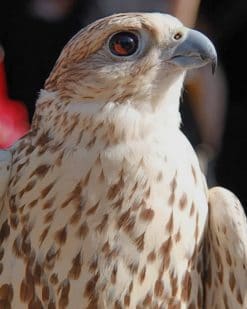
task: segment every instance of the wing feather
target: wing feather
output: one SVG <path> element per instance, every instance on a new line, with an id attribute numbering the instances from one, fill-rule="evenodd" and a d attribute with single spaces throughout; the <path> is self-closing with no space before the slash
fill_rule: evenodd
<path id="1" fill-rule="evenodd" d="M 207 239 L 205 249 L 205 262 L 207 266 L 205 282 L 205 294 L 206 308 L 247 308 L 247 220 L 242 205 L 235 195 L 223 188 L 216 187 L 209 190 L 209 223 L 207 233 Z"/>
<path id="2" fill-rule="evenodd" d="M 0 150 L 0 210 L 2 207 L 2 200 L 6 191 L 10 176 L 11 168 L 12 155 L 11 154 L 9 151 Z"/>

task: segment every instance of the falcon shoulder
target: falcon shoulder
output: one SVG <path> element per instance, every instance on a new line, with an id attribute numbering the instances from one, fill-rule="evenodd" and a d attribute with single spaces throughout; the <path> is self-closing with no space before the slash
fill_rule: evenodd
<path id="1" fill-rule="evenodd" d="M 0 151 L 0 215 L 1 213 L 2 201 L 5 193 L 6 191 L 10 176 L 11 168 L 12 155 L 11 154 L 9 151 L 1 150 Z"/>
<path id="2" fill-rule="evenodd" d="M 240 202 L 234 194 L 227 190 L 219 187 L 216 187 L 209 190 L 209 224 L 207 232 L 207 239 L 205 249 L 205 256 L 207 268 L 205 286 L 206 308 L 247 308 L 247 220 L 242 206 Z"/>

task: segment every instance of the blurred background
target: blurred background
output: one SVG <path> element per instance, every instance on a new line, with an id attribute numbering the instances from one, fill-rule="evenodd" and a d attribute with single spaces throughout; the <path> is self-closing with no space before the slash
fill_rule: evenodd
<path id="1" fill-rule="evenodd" d="M 247 122 L 246 118 L 247 104 L 246 78 L 247 62 L 245 58 L 247 54 L 247 0 L 241 0 L 130 0 L 32 0 L 9 0 L 0 2 L 0 148 L 6 148 L 27 132 L 35 109 L 35 102 L 41 89 L 64 45 L 78 30 L 96 19 L 113 13 L 132 11 L 163 12 L 173 14 L 183 21 L 185 25 L 196 28 L 209 36 L 216 46 L 219 58 L 219 64 L 215 75 L 213 77 L 209 67 L 192 72 L 187 76 L 181 108 L 183 122 L 182 129 L 190 140 L 198 154 L 202 168 L 207 176 L 209 186 L 220 185 L 227 187 L 235 193 L 247 209 L 247 192 L 245 179 L 247 175 Z"/>

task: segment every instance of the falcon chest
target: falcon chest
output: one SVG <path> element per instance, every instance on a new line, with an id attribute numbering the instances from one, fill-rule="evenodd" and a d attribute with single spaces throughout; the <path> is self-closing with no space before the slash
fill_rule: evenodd
<path id="1" fill-rule="evenodd" d="M 202 297 L 200 272 L 202 267 L 200 259 L 201 242 L 206 216 L 206 200 L 199 170 L 192 151 L 178 131 L 173 138 L 152 136 L 142 140 L 125 143 L 99 143 L 90 134 L 83 137 L 78 145 L 64 149 L 51 143 L 47 143 L 46 151 L 42 153 L 39 147 L 23 146 L 24 151 L 30 150 L 30 154 L 23 159 L 28 161 L 27 167 L 17 158 L 12 181 L 13 187 L 12 197 L 20 209 L 16 227 L 10 214 L 12 247 L 19 260 L 12 268 L 12 274 L 19 275 L 18 287 L 32 285 L 32 297 L 43 298 L 42 289 L 49 291 L 49 297 L 45 302 L 66 302 L 70 299 L 71 309 L 79 300 L 85 309 L 90 305 L 94 308 L 114 308 L 126 306 L 134 308 L 138 305 L 152 308 L 156 305 L 199 303 Z M 31 301 L 22 295 L 22 302 Z M 29 275 L 34 281 L 27 281 Z"/>

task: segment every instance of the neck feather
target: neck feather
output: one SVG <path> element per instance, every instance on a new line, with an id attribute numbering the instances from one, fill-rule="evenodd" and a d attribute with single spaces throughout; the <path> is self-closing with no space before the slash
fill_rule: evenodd
<path id="1" fill-rule="evenodd" d="M 59 142 L 77 143 L 82 132 L 90 131 L 90 133 L 94 133 L 101 128 L 102 136 L 108 136 L 112 142 L 116 142 L 127 141 L 133 139 L 143 138 L 155 130 L 159 130 L 160 127 L 171 130 L 178 129 L 181 121 L 179 110 L 179 104 L 182 80 L 178 80 L 178 82 L 173 84 L 165 93 L 161 95 L 157 92 L 156 98 L 153 98 L 155 102 L 135 102 L 127 101 L 121 104 L 114 102 L 98 102 L 94 101 L 84 102 L 71 102 L 65 103 L 61 101 L 56 92 L 51 92 L 43 90 L 37 103 L 36 111 L 32 127 L 33 130 L 39 131 L 48 132 L 51 138 Z"/>

